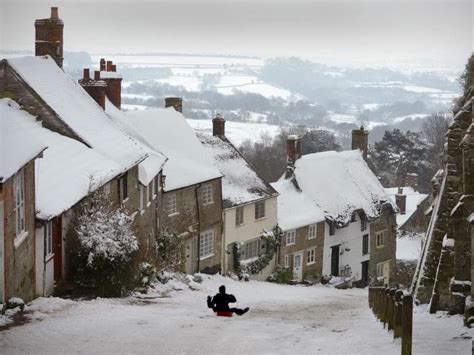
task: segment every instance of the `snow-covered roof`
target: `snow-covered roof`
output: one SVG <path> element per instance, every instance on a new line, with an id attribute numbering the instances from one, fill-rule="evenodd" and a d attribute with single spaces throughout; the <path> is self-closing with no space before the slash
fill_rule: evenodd
<path id="1" fill-rule="evenodd" d="M 111 119 L 130 135 L 136 139 L 142 147 L 142 148 L 147 154 L 147 158 L 140 162 L 138 166 L 139 170 L 138 175 L 139 181 L 146 187 L 159 172 L 163 167 L 167 158 L 160 152 L 156 149 L 151 148 L 128 124 L 128 120 L 123 111 L 120 110 L 106 98 L 105 103 L 106 112 Z"/>
<path id="2" fill-rule="evenodd" d="M 403 226 L 407 221 L 417 210 L 420 205 L 428 198 L 428 194 L 423 194 L 413 190 L 413 188 L 409 186 L 405 186 L 403 189 L 403 195 L 406 195 L 406 210 L 405 214 L 397 213 L 396 219 L 398 227 Z M 398 188 L 385 188 L 385 191 L 395 205 L 396 202 L 395 196 L 398 192 Z"/>
<path id="3" fill-rule="evenodd" d="M 164 109 L 153 109 L 141 111 L 126 111 L 122 116 L 115 115 L 114 118 L 122 124 L 135 132 L 135 137 L 139 137 L 152 148 L 161 152 L 166 155 L 168 159 L 163 168 L 163 174 L 167 176 L 166 181 L 165 191 L 169 191 L 189 186 L 206 181 L 221 177 L 222 173 L 214 166 L 212 159 L 207 153 L 191 127 L 187 123 L 183 115 L 171 107 Z"/>
<path id="4" fill-rule="evenodd" d="M 141 161 L 147 156 L 142 146 L 138 142 L 115 125 L 99 106 L 75 80 L 70 77 L 48 56 L 29 56 L 6 60 L 9 64 L 21 77 L 52 109 L 66 125 L 70 128 L 87 144 L 116 162 L 124 172 Z"/>
<path id="5" fill-rule="evenodd" d="M 320 208 L 301 191 L 296 188 L 293 179 L 283 179 L 271 184 L 279 193 L 278 200 L 278 222 L 280 227 L 285 231 L 320 222 L 325 220 L 325 214 Z"/>
<path id="6" fill-rule="evenodd" d="M 357 210 L 363 210 L 368 219 L 377 218 L 380 214 L 382 205 L 387 202 L 395 206 L 388 197 L 379 181 L 366 164 L 359 150 L 338 152 L 332 151 L 304 155 L 295 162 L 294 176 L 299 187 L 307 198 L 319 207 L 328 219 L 334 220 L 339 225 L 344 225 L 350 221 L 352 213 Z"/>
<path id="7" fill-rule="evenodd" d="M 19 117 L 23 117 L 23 113 L 19 111 L 16 103 L 8 99 L 0 99 L 0 125 L 1 129 L 0 150 L 0 183 L 4 182 L 12 176 L 26 164 L 30 161 L 38 156 L 47 146 L 46 141 L 40 139 Z"/>
<path id="8" fill-rule="evenodd" d="M 206 153 L 212 157 L 215 165 L 224 175 L 222 181 L 222 192 L 224 208 L 228 208 L 253 201 L 273 196 L 277 194 L 273 187 L 258 176 L 255 171 L 241 154 L 229 140 L 213 136 L 207 133 L 198 133 L 198 136 L 204 146 Z"/>
<path id="9" fill-rule="evenodd" d="M 56 133 L 42 127 L 40 122 L 36 121 L 34 117 L 24 111 L 20 110 L 19 106 L 12 100 L 4 99 L 0 101 L 0 116 L 3 121 L 14 121 L 17 131 L 28 135 L 29 140 L 37 139 L 48 143 L 48 147 L 43 153 L 43 157 L 36 162 L 36 174 L 35 178 L 36 188 L 36 216 L 41 219 L 47 220 L 62 213 L 74 205 L 96 188 L 101 186 L 120 173 L 121 169 L 120 165 L 95 150 L 90 148 L 78 141 Z M 3 137 L 8 138 L 11 134 L 7 134 Z"/>

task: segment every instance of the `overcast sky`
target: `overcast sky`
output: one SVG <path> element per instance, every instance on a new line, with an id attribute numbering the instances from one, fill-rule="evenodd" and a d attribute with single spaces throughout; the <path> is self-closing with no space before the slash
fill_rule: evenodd
<path id="1" fill-rule="evenodd" d="M 49 17 L 49 6 L 59 6 L 59 13 L 65 24 L 65 50 L 85 50 L 91 52 L 159 52 L 243 54 L 260 56 L 295 55 L 312 59 L 333 58 L 339 62 L 383 61 L 419 57 L 450 63 L 464 63 L 473 47 L 473 14 L 472 0 L 256 0 L 180 0 L 168 1 L 58 0 L 53 2 L 42 0 L 2 0 L 1 15 L 2 47 L 8 49 L 34 49 L 34 19 Z"/>

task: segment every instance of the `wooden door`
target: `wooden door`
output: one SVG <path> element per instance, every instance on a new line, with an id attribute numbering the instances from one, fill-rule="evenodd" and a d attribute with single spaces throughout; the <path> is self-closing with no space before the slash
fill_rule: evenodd
<path id="1" fill-rule="evenodd" d="M 62 244 L 63 246 L 62 239 L 62 217 L 60 216 L 55 218 L 51 221 L 52 225 L 52 239 L 53 243 L 54 265 L 54 281 L 59 281 L 63 278 L 62 271 Z"/>
<path id="2" fill-rule="evenodd" d="M 365 261 L 361 263 L 362 265 L 362 276 L 361 280 L 364 287 L 368 285 L 369 281 L 369 273 L 368 275 L 369 267 L 369 261 Z"/>
<path id="3" fill-rule="evenodd" d="M 339 249 L 340 245 L 336 245 L 336 246 L 331 247 L 331 275 L 334 276 L 339 276 Z"/>

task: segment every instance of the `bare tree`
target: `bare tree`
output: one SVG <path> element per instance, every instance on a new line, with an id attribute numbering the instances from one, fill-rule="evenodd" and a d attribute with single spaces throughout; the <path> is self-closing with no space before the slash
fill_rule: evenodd
<path id="1" fill-rule="evenodd" d="M 438 165 L 441 163 L 441 157 L 443 149 L 445 142 L 445 136 L 448 130 L 448 127 L 451 121 L 451 116 L 447 114 L 439 113 L 435 113 L 429 117 L 423 122 L 422 129 L 425 138 L 432 146 L 431 152 L 433 157 L 436 161 Z"/>

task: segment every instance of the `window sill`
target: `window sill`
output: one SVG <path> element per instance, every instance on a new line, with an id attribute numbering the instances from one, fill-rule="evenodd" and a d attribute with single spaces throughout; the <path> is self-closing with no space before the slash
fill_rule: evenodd
<path id="1" fill-rule="evenodd" d="M 306 263 L 307 266 L 313 265 L 317 263 L 314 261 L 312 262 Z"/>
<path id="2" fill-rule="evenodd" d="M 214 204 L 214 201 L 206 203 L 203 203 L 203 206 L 208 206 Z"/>
<path id="3" fill-rule="evenodd" d="M 293 243 L 286 243 L 285 246 L 291 246 L 297 244 L 295 242 Z"/>
<path id="4" fill-rule="evenodd" d="M 379 245 L 381 246 L 376 246 L 376 249 L 380 249 L 384 247 L 384 245 Z"/>
<path id="5" fill-rule="evenodd" d="M 28 231 L 23 231 L 20 236 L 16 237 L 14 241 L 14 248 L 16 249 L 25 241 L 28 236 Z"/>
<path id="6" fill-rule="evenodd" d="M 199 260 L 201 261 L 209 258 L 214 256 L 215 254 L 214 253 L 204 256 L 200 256 Z"/>
<path id="7" fill-rule="evenodd" d="M 245 223 L 240 223 L 242 224 L 236 224 L 235 226 L 236 228 L 245 226 Z"/>
<path id="8" fill-rule="evenodd" d="M 316 239 L 316 236 L 310 238 L 309 236 L 308 239 L 308 240 L 312 240 Z"/>
<path id="9" fill-rule="evenodd" d="M 264 217 L 256 218 L 255 221 L 261 221 L 267 219 L 267 218 L 265 215 Z"/>
<path id="10" fill-rule="evenodd" d="M 55 254 L 53 253 L 49 254 L 45 257 L 45 263 L 47 263 L 53 259 Z"/>
<path id="11" fill-rule="evenodd" d="M 179 212 L 174 212 L 176 213 L 168 214 L 168 217 L 173 217 L 179 215 Z"/>

